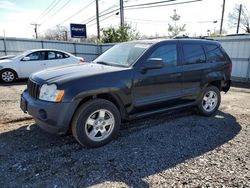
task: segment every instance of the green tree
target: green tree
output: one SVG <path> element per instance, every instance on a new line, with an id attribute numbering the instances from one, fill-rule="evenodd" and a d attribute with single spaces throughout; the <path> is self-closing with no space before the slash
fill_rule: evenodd
<path id="1" fill-rule="evenodd" d="M 136 29 L 132 28 L 129 24 L 126 24 L 123 26 L 118 27 L 120 28 L 116 28 L 112 26 L 108 27 L 110 28 L 102 29 L 102 34 L 101 41 L 104 43 L 108 43 L 123 42 L 132 40 L 139 39 L 139 34 Z"/>
<path id="2" fill-rule="evenodd" d="M 173 20 L 174 24 L 175 25 L 168 24 L 168 32 L 170 33 L 168 33 L 171 38 L 172 38 L 179 35 L 181 32 L 185 32 L 186 30 L 185 28 L 186 24 L 182 25 L 183 26 L 178 26 L 177 23 L 180 19 L 182 17 L 176 13 L 176 10 L 174 10 L 174 12 L 173 16 L 171 16 L 169 17 Z"/>

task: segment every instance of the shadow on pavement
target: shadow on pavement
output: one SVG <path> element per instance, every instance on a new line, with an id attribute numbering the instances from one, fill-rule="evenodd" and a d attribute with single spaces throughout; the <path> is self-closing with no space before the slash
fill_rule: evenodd
<path id="1" fill-rule="evenodd" d="M 23 186 L 44 187 L 53 187 L 56 185 L 59 187 L 82 187 L 100 184 L 106 182 L 121 182 L 127 186 L 136 187 L 149 187 L 148 183 L 143 179 L 149 176 L 159 173 L 198 156 L 215 149 L 234 138 L 241 131 L 241 126 L 232 115 L 219 111 L 214 117 L 203 117 L 187 112 L 176 113 L 173 115 L 162 114 L 149 118 L 126 123 L 118 138 L 109 144 L 100 148 L 92 149 L 84 148 L 77 144 L 71 135 L 60 137 L 48 134 L 39 129 L 35 124 L 22 126 L 18 129 L 0 134 L 0 152 L 1 170 L 6 173 L 1 175 L 0 184 L 7 187 Z"/>
<path id="2" fill-rule="evenodd" d="M 19 79 L 14 82 L 12 83 L 4 83 L 4 82 L 0 80 L 0 86 L 9 86 L 22 85 L 26 85 L 27 84 L 27 80 L 29 79 Z"/>

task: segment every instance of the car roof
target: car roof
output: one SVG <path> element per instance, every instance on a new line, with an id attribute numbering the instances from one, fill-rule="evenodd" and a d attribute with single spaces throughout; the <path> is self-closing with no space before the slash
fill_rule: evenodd
<path id="1" fill-rule="evenodd" d="M 168 42 L 175 41 L 197 43 L 204 43 L 219 44 L 219 42 L 211 39 L 194 38 L 184 38 L 168 39 L 161 38 L 159 39 L 153 39 L 139 40 L 129 42 L 131 43 L 140 43 L 153 44 L 151 45 L 156 44 L 162 42 Z"/>
<path id="2" fill-rule="evenodd" d="M 69 53 L 61 50 L 53 49 L 34 49 L 30 50 L 27 50 L 31 52 L 42 51 L 53 51 L 62 52 L 67 54 L 71 54 Z"/>

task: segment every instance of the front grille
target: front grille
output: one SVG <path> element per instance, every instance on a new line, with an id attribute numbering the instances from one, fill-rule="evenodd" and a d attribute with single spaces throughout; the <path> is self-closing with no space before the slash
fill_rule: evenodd
<path id="1" fill-rule="evenodd" d="M 31 97 L 35 99 L 38 99 L 40 91 L 40 85 L 36 83 L 29 79 L 27 85 L 28 92 Z"/>

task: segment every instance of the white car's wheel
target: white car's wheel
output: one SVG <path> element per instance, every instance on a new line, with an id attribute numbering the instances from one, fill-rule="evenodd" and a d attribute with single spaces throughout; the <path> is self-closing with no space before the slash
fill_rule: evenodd
<path id="1" fill-rule="evenodd" d="M 14 79 L 15 81 L 17 77 L 15 72 L 12 70 L 8 70 L 10 69 L 6 70 L 3 70 L 1 73 L 1 80 L 6 83 L 10 83 L 14 81 Z"/>

